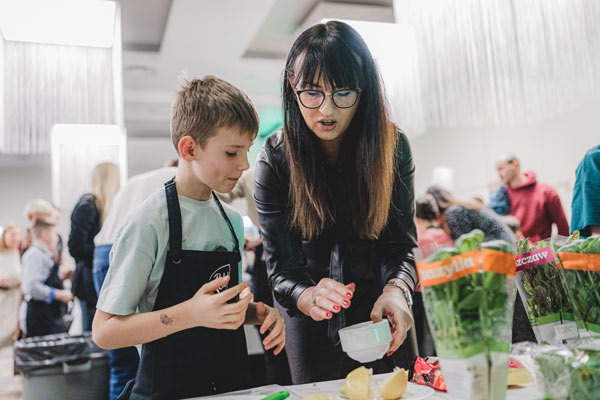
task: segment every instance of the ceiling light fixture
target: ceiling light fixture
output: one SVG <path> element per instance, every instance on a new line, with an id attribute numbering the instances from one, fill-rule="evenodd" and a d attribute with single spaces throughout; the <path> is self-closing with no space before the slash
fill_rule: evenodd
<path id="1" fill-rule="evenodd" d="M 39 43 L 110 48 L 114 40 L 115 13 L 116 5 L 114 1 L 88 0 L 56 0 L 52 1 L 42 0 L 21 0 L 17 1 L 1 1 L 0 6 L 0 30 L 5 40 Z"/>

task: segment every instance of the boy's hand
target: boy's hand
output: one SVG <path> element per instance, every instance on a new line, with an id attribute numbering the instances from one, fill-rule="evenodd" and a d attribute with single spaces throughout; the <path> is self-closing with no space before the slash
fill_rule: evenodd
<path id="1" fill-rule="evenodd" d="M 259 301 L 256 305 L 256 317 L 261 324 L 260 333 L 263 334 L 268 330 L 270 331 L 269 335 L 263 340 L 264 347 L 267 351 L 275 347 L 274 354 L 277 355 L 282 351 L 285 345 L 285 323 L 278 310 Z"/>
<path id="2" fill-rule="evenodd" d="M 230 276 L 219 278 L 205 284 L 201 287 L 190 301 L 193 312 L 192 318 L 195 326 L 200 326 L 217 329 L 237 330 L 244 322 L 248 305 L 252 298 L 251 294 L 241 298 L 237 303 L 228 304 L 227 301 L 231 300 L 241 293 L 244 289 L 248 287 L 247 283 L 241 283 L 220 293 L 215 294 L 215 291 L 229 282 Z"/>

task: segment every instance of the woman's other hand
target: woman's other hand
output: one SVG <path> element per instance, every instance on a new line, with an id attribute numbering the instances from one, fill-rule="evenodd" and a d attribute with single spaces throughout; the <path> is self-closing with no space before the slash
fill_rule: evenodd
<path id="1" fill-rule="evenodd" d="M 387 354 L 388 357 L 397 350 L 407 337 L 407 332 L 412 328 L 414 323 L 413 316 L 403 292 L 401 289 L 390 285 L 385 285 L 382 293 L 376 302 L 371 312 L 370 318 L 374 323 L 381 321 L 385 316 L 391 324 L 392 339 Z"/>
<path id="2" fill-rule="evenodd" d="M 346 309 L 350 307 L 351 301 L 354 294 L 355 284 L 353 283 L 346 285 L 329 278 L 322 278 L 316 286 L 311 287 L 305 290 L 300 296 L 297 303 L 298 309 L 316 321 L 321 321 L 325 319 L 331 319 L 334 313 L 340 312 L 342 308 Z"/>

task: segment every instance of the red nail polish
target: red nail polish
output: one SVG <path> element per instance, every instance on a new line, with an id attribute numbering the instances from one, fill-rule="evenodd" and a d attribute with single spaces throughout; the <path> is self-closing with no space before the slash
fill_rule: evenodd
<path id="1" fill-rule="evenodd" d="M 336 305 L 333 306 L 333 307 L 335 311 L 339 311 L 340 309 L 340 307 Z"/>
<path id="2" fill-rule="evenodd" d="M 349 304 L 349 302 L 345 300 L 344 299 L 343 304 L 344 306 L 348 306 Z"/>
<path id="3" fill-rule="evenodd" d="M 388 357 L 393 354 L 393 351 L 389 351 L 387 354 Z"/>
<path id="4" fill-rule="evenodd" d="M 348 298 L 352 298 L 352 293 L 351 292 L 347 292 L 346 295 Z"/>
<path id="5" fill-rule="evenodd" d="M 331 318 L 332 316 L 332 314 L 328 312 L 326 315 L 327 318 Z"/>

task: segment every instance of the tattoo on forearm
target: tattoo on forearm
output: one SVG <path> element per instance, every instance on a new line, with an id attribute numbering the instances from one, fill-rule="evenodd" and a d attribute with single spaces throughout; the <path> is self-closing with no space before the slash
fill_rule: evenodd
<path id="1" fill-rule="evenodd" d="M 172 324 L 173 322 L 173 318 L 171 318 L 166 314 L 161 314 L 160 316 L 160 320 L 162 324 L 167 325 L 167 326 Z"/>

